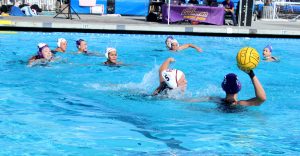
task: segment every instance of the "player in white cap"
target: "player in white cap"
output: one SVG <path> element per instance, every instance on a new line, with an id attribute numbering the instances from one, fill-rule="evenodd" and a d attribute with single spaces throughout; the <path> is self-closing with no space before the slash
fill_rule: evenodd
<path id="1" fill-rule="evenodd" d="M 62 52 L 62 53 L 66 52 L 67 47 L 67 43 L 66 39 L 62 38 L 59 38 L 57 41 L 57 48 L 51 52 L 55 54 L 57 52 Z"/>
<path id="2" fill-rule="evenodd" d="M 163 92 L 165 93 L 169 90 L 176 89 L 180 89 L 183 93 L 185 90 L 187 85 L 187 81 L 183 72 L 179 70 L 175 69 L 169 69 L 169 66 L 171 62 L 175 62 L 175 59 L 173 58 L 168 58 L 161 66 L 159 70 L 159 72 L 160 84 L 154 92 L 153 95 L 157 95 Z"/>
<path id="3" fill-rule="evenodd" d="M 122 64 L 122 62 L 118 62 L 117 59 L 118 55 L 117 54 L 117 50 L 114 48 L 109 47 L 109 48 L 106 49 L 105 56 L 107 59 L 107 61 L 103 63 L 106 65 L 118 65 Z"/>

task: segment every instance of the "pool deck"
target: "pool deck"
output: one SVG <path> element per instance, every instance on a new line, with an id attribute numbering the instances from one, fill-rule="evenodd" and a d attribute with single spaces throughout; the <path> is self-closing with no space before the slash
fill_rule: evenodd
<path id="1" fill-rule="evenodd" d="M 206 35 L 250 36 L 257 36 L 262 37 L 266 36 L 283 37 L 293 37 L 300 38 L 300 19 L 292 21 L 284 20 L 261 20 L 253 21 L 251 27 L 245 27 L 225 25 L 224 26 L 208 25 L 173 24 L 171 26 L 164 23 L 148 22 L 145 21 L 145 17 L 135 16 L 113 16 L 103 15 L 105 16 L 97 15 L 78 15 L 82 18 L 80 20 L 74 13 L 72 16 L 74 20 L 67 19 L 61 13 L 56 19 L 51 16 L 19 17 L 14 16 L 0 17 L 0 30 L 22 30 L 53 31 L 68 31 L 91 32 L 110 32 L 145 33 L 176 34 Z"/>

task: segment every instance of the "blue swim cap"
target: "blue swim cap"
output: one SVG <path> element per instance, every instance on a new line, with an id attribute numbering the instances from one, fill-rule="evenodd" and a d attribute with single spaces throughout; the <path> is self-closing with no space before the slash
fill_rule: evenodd
<path id="1" fill-rule="evenodd" d="M 270 52 L 272 52 L 272 46 L 271 45 L 267 45 L 264 49 L 266 48 L 269 49 Z"/>
<path id="2" fill-rule="evenodd" d="M 241 85 L 240 81 L 238 79 L 237 75 L 233 73 L 230 73 L 225 76 L 223 81 L 221 85 L 222 85 L 223 90 L 228 94 L 233 94 L 238 93 L 241 89 L 242 86 Z"/>

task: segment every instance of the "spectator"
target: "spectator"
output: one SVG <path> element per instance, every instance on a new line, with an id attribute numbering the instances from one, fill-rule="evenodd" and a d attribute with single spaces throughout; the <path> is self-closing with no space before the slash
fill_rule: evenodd
<path id="1" fill-rule="evenodd" d="M 272 0 L 266 0 L 264 4 L 264 6 L 272 6 Z"/>
<path id="2" fill-rule="evenodd" d="M 234 27 L 235 26 L 237 25 L 236 18 L 234 11 L 234 3 L 230 0 L 224 0 L 222 3 L 223 6 L 225 10 L 224 17 L 224 25 L 225 23 L 225 16 L 227 15 L 231 15 L 231 18 L 233 22 Z"/>
<path id="3" fill-rule="evenodd" d="M 188 3 L 191 4 L 197 4 L 198 5 L 199 4 L 198 0 L 189 0 Z"/>
<path id="4" fill-rule="evenodd" d="M 8 11 L 9 13 L 8 8 L 6 5 L 2 5 L 1 10 L 1 16 L 9 16 L 9 15 Z"/>
<path id="5" fill-rule="evenodd" d="M 31 7 L 29 5 L 25 4 L 21 5 L 20 4 L 21 11 L 27 16 L 36 16 L 37 15 L 37 11 L 35 9 L 31 9 Z"/>
<path id="6" fill-rule="evenodd" d="M 216 0 L 206 0 L 205 3 L 207 6 L 212 6 L 217 7 L 218 5 Z"/>

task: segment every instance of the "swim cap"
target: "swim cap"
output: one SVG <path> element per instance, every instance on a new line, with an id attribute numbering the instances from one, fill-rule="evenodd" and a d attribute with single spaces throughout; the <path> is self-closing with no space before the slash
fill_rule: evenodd
<path id="1" fill-rule="evenodd" d="M 227 74 L 224 78 L 224 79 L 222 83 L 222 87 L 224 91 L 228 94 L 233 94 L 238 93 L 241 89 L 242 86 L 241 85 L 240 81 L 238 79 L 237 75 L 234 74 L 234 73 L 231 73 Z"/>
<path id="2" fill-rule="evenodd" d="M 272 52 L 272 46 L 271 45 L 267 45 L 264 49 L 266 48 L 269 49 L 270 52 Z"/>
<path id="3" fill-rule="evenodd" d="M 82 39 L 80 39 L 76 41 L 76 45 L 79 46 L 82 41 L 85 41 Z"/>
<path id="4" fill-rule="evenodd" d="M 42 51 L 45 47 L 47 47 L 49 46 L 45 43 L 39 43 L 38 46 L 38 52 L 37 53 L 40 58 L 43 58 Z"/>
<path id="5" fill-rule="evenodd" d="M 173 37 L 172 36 L 168 36 L 166 39 L 166 41 L 169 39 L 173 39 Z"/>
<path id="6" fill-rule="evenodd" d="M 182 77 L 183 73 L 182 71 L 174 69 L 166 69 L 168 70 L 163 70 L 162 73 L 161 73 L 165 83 L 171 88 L 173 89 L 178 87 L 178 82 L 181 77 Z"/>
<path id="7" fill-rule="evenodd" d="M 114 48 L 109 47 L 109 48 L 106 49 L 105 57 L 108 59 L 108 56 L 110 52 L 115 51 L 117 50 Z"/>
<path id="8" fill-rule="evenodd" d="M 179 42 L 175 39 L 172 39 L 171 42 L 171 44 L 176 43 L 177 43 Z"/>
<path id="9" fill-rule="evenodd" d="M 59 38 L 57 42 L 57 47 L 60 47 L 61 42 L 67 42 L 66 39 L 62 38 Z"/>

